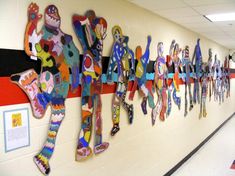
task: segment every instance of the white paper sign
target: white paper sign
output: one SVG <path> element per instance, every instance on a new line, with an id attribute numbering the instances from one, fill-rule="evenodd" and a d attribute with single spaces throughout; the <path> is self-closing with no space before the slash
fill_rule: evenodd
<path id="1" fill-rule="evenodd" d="M 29 126 L 29 118 L 28 109 L 26 108 L 22 109 L 18 109 L 9 111 L 5 111 L 3 114 L 4 118 L 4 128 L 5 148 L 5 152 L 8 152 L 19 148 L 28 146 L 30 145 Z"/>

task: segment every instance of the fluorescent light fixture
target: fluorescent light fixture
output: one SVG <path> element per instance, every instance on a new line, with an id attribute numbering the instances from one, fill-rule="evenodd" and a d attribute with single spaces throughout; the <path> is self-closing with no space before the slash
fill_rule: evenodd
<path id="1" fill-rule="evenodd" d="M 213 22 L 222 21 L 234 21 L 235 19 L 235 12 L 233 13 L 225 13 L 217 14 L 205 15 L 205 17 L 209 19 L 209 20 Z"/>

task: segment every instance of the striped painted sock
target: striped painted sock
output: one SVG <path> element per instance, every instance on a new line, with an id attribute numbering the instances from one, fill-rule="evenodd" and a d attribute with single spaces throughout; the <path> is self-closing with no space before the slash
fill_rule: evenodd
<path id="1" fill-rule="evenodd" d="M 50 170 L 49 161 L 54 151 L 54 150 L 56 139 L 57 134 L 62 121 L 65 115 L 65 113 L 64 100 L 61 104 L 61 100 L 60 103 L 56 104 L 53 103 L 52 108 L 52 112 L 49 130 L 48 131 L 48 135 L 45 143 L 43 148 L 39 154 L 38 154 L 34 157 L 34 161 L 41 172 L 46 175 L 49 174 Z M 57 102 L 56 100 L 55 102 Z"/>

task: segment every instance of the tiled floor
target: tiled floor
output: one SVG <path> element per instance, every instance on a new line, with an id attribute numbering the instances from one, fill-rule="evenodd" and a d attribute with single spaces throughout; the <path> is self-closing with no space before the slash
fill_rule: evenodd
<path id="1" fill-rule="evenodd" d="M 179 169 L 172 175 L 174 176 L 235 176 L 235 170 L 230 169 L 230 167 L 235 159 L 235 115 L 225 126 L 220 129 L 221 130 L 211 138 L 198 152 L 194 155 Z"/>

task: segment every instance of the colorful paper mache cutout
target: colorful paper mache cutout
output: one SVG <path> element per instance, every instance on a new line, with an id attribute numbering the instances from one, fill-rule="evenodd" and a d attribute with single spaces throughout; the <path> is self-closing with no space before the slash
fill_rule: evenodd
<path id="1" fill-rule="evenodd" d="M 179 78 L 180 68 L 182 71 L 182 63 L 180 58 L 179 57 L 181 50 L 179 47 L 179 44 L 174 41 L 176 40 L 172 40 L 169 52 L 169 55 L 167 55 L 167 66 L 168 70 L 173 65 L 174 70 L 174 74 L 172 79 L 169 79 L 168 84 L 168 100 L 167 116 L 169 116 L 171 111 L 172 106 L 171 95 L 172 94 L 174 102 L 177 106 L 179 110 L 181 106 L 181 99 L 178 95 L 177 97 L 177 92 L 179 92 L 180 91 L 179 86 L 180 76 Z M 173 95 L 172 93 L 173 90 Z"/>
<path id="2" fill-rule="evenodd" d="M 194 71 L 196 75 L 196 77 L 194 83 L 193 100 L 193 101 L 195 105 L 198 101 L 198 104 L 200 104 L 200 97 L 199 99 L 200 95 L 199 86 L 200 78 L 202 71 L 202 55 L 200 45 L 200 39 L 197 39 L 197 43 L 195 47 L 194 53 L 192 59 L 192 64 L 194 64 L 194 59 L 195 61 L 195 71 Z"/>
<path id="3" fill-rule="evenodd" d="M 214 99 L 215 101 L 219 100 L 219 104 L 221 104 L 222 96 L 222 89 L 221 85 L 222 81 L 221 78 L 222 80 L 222 75 L 221 64 L 219 59 L 217 59 L 217 55 L 215 55 L 215 58 L 213 66 L 214 70 L 214 75 L 213 79 L 214 83 Z"/>
<path id="4" fill-rule="evenodd" d="M 157 115 L 159 115 L 160 120 L 163 121 L 165 120 L 165 116 L 167 108 L 167 93 L 166 93 L 168 86 L 168 71 L 165 58 L 163 55 L 164 50 L 162 41 L 161 43 L 160 41 L 157 46 L 157 53 L 158 53 L 155 64 L 155 68 L 154 83 L 158 97 L 158 99 L 155 107 L 152 113 L 152 126 L 153 124 L 154 126 Z"/>
<path id="5" fill-rule="evenodd" d="M 167 114 L 165 115 L 169 116 L 171 112 L 172 106 L 172 98 L 171 100 L 172 94 L 173 84 L 173 80 L 174 79 L 170 78 L 167 83 L 168 84 L 167 101 Z M 172 62 L 173 55 L 173 51 L 175 43 L 175 40 L 172 40 L 169 51 L 169 53 L 166 57 L 166 61 L 167 69 L 168 71 L 173 65 L 173 60 Z"/>
<path id="6" fill-rule="evenodd" d="M 190 73 L 190 68 L 193 72 L 193 66 L 190 60 L 189 55 L 189 46 L 185 46 L 185 48 L 182 52 L 182 66 L 185 67 L 185 73 L 183 79 L 185 83 L 185 107 L 184 116 L 187 116 L 188 112 L 188 102 L 187 95 L 189 91 L 189 100 L 190 104 L 189 107 L 189 111 L 191 111 L 193 107 L 193 100 L 191 90 Z"/>
<path id="7" fill-rule="evenodd" d="M 121 28 L 118 26 L 114 26 L 112 29 L 113 39 L 114 37 L 114 42 L 107 72 L 107 83 L 110 84 L 113 82 L 113 73 L 116 67 L 118 77 L 117 82 L 117 86 L 115 94 L 113 97 L 112 104 L 112 114 L 113 126 L 111 131 L 111 135 L 114 136 L 120 129 L 119 125 L 120 119 L 120 108 L 121 102 L 125 109 L 128 113 L 128 117 L 130 125 L 132 123 L 133 119 L 134 112 L 132 104 L 128 104 L 125 100 L 128 85 L 129 77 L 134 75 L 134 54 L 132 50 L 128 47 L 128 43 L 129 37 L 123 35 Z"/>
<path id="8" fill-rule="evenodd" d="M 207 69 L 208 67 L 207 63 L 203 62 L 202 65 L 202 72 L 200 81 L 201 83 L 201 88 L 200 103 L 200 109 L 199 118 L 203 117 L 201 116 L 205 117 L 207 116 L 206 107 L 206 101 L 208 89 L 208 73 Z"/>
<path id="9" fill-rule="evenodd" d="M 39 32 L 37 32 L 37 25 L 42 16 L 39 12 L 39 8 L 37 4 L 31 3 L 28 8 L 28 22 L 26 28 L 24 45 L 26 54 L 33 60 L 41 59 L 41 72 L 38 74 L 32 69 L 25 71 L 25 72 L 12 75 L 11 79 L 28 95 L 33 112 L 34 117 L 42 119 L 49 105 L 51 108 L 51 115 L 47 139 L 41 151 L 34 157 L 34 161 L 41 172 L 46 175 L 49 174 L 50 170 L 49 161 L 54 151 L 57 133 L 62 122 L 65 116 L 65 100 L 68 94 L 70 84 L 72 89 L 76 89 L 79 84 L 79 52 L 74 44 L 71 36 L 62 32 L 60 28 L 61 19 L 57 7 L 53 5 L 49 5 L 45 10 L 44 17 L 44 24 Z"/>
<path id="10" fill-rule="evenodd" d="M 208 90 L 209 94 L 209 101 L 211 101 L 211 97 L 213 93 L 214 89 L 213 84 L 213 70 L 212 55 L 212 50 L 213 49 L 209 48 L 208 53 L 209 55 L 207 63 L 208 61 L 208 82 L 209 92 Z"/>
<path id="11" fill-rule="evenodd" d="M 230 65 L 228 57 L 226 57 L 224 61 L 224 71 L 225 83 L 226 97 L 226 98 L 230 97 Z"/>
<path id="12" fill-rule="evenodd" d="M 151 36 L 148 36 L 147 41 L 146 49 L 144 54 L 142 56 L 142 50 L 141 46 L 137 46 L 136 51 L 136 57 L 137 63 L 135 75 L 135 79 L 129 95 L 129 100 L 133 101 L 134 95 L 138 85 L 140 95 L 143 97 L 141 105 L 142 110 L 144 114 L 147 114 L 147 99 L 148 101 L 149 106 L 152 110 L 155 106 L 154 103 L 154 99 L 153 95 L 152 88 L 146 85 L 147 81 L 146 72 L 147 74 L 147 66 L 149 62 L 149 57 L 150 53 L 149 49 L 151 41 Z"/>
<path id="13" fill-rule="evenodd" d="M 82 74 L 81 82 L 82 116 L 82 120 L 81 129 L 77 146 L 76 160 L 81 161 L 86 159 L 92 156 L 92 150 L 89 145 L 91 137 L 92 131 L 92 120 L 93 114 L 95 117 L 95 134 L 94 153 L 98 154 L 104 151 L 109 147 L 109 143 L 105 142 L 102 142 L 102 119 L 101 115 L 102 105 L 101 99 L 102 83 L 101 79 L 102 73 L 102 61 L 103 41 L 106 36 L 107 27 L 107 23 L 105 19 L 101 17 L 97 17 L 94 11 L 88 10 L 84 16 L 78 15 L 73 15 L 72 21 L 75 32 L 82 46 L 84 54 L 83 53 Z"/>

